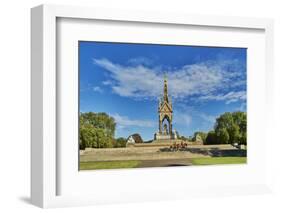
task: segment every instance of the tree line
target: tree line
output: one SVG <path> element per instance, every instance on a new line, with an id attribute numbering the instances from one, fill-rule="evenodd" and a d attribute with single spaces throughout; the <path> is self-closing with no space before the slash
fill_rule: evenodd
<path id="1" fill-rule="evenodd" d="M 79 143 L 80 149 L 84 149 L 88 147 L 93 148 L 102 148 L 121 147 L 125 147 L 127 139 L 122 137 L 116 139 L 114 138 L 115 134 L 116 124 L 114 118 L 105 113 L 99 113 L 87 112 L 85 113 L 80 113 Z M 196 135 L 200 136 L 204 144 L 232 144 L 236 143 L 247 145 L 247 117 L 246 112 L 239 112 L 227 112 L 219 116 L 216 120 L 214 127 L 214 129 L 208 132 L 195 132 L 193 137 L 185 138 L 184 136 L 178 137 L 183 140 L 194 141 L 196 140 Z"/>
<path id="2" fill-rule="evenodd" d="M 215 128 L 207 133 L 203 132 L 197 132 L 195 133 L 193 138 L 195 138 L 198 133 L 202 139 L 204 144 L 234 144 L 234 143 L 247 145 L 247 116 L 246 112 L 236 111 L 238 112 L 227 112 L 219 116 L 216 120 L 214 127 Z"/>
<path id="3" fill-rule="evenodd" d="M 115 139 L 114 137 L 116 125 L 114 118 L 103 112 L 101 113 L 85 112 L 87 113 L 80 113 L 79 120 L 80 118 L 79 129 L 79 143 L 80 149 L 91 148 L 105 148 L 118 147 L 122 147 L 126 146 L 126 138 L 119 138 Z"/>

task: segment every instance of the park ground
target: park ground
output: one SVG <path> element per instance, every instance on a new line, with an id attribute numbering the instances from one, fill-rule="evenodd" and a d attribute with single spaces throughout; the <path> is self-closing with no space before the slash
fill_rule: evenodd
<path id="1" fill-rule="evenodd" d="M 232 146 L 233 145 L 192 145 L 181 151 L 173 151 L 166 147 L 138 147 L 116 148 L 94 149 L 87 149 L 80 152 L 80 170 L 112 169 L 129 168 L 161 167 L 176 166 L 208 165 L 227 164 L 241 164 L 246 163 L 246 150 L 242 150 Z"/>

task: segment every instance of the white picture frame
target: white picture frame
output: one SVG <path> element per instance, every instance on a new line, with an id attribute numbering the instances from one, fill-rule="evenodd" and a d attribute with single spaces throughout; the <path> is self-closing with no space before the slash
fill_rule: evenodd
<path id="1" fill-rule="evenodd" d="M 66 6 L 42 5 L 31 9 L 31 39 L 32 73 L 31 80 L 32 84 L 31 93 L 32 100 L 31 107 L 31 203 L 44 208 L 64 206 L 87 205 L 105 203 L 130 202 L 137 202 L 147 200 L 161 200 L 205 196 L 261 193 L 270 192 L 271 176 L 268 144 L 271 139 L 273 112 L 272 114 L 273 101 L 271 93 L 273 86 L 273 21 L 269 19 L 230 17 L 223 17 L 166 13 L 155 13 L 144 11 L 128 11 L 107 9 Z M 85 180 L 90 177 L 100 180 L 107 179 L 108 174 L 113 177 L 128 176 L 127 185 L 123 184 L 117 188 L 105 189 L 96 187 L 97 193 L 93 194 L 88 194 L 85 187 L 79 194 L 71 193 L 71 189 L 76 192 L 80 188 L 73 178 L 68 178 L 68 193 L 60 193 L 60 185 L 67 181 L 60 176 L 64 165 L 61 159 L 60 147 L 57 143 L 59 134 L 57 129 L 59 96 L 58 89 L 61 83 L 57 76 L 58 63 L 57 58 L 58 43 L 57 39 L 58 33 L 58 22 L 60 18 L 72 20 L 97 20 L 101 22 L 114 21 L 119 23 L 152 24 L 156 26 L 164 26 L 171 29 L 177 26 L 196 26 L 204 28 L 218 28 L 229 32 L 243 30 L 262 32 L 261 40 L 263 43 L 262 62 L 255 62 L 264 65 L 260 70 L 260 74 L 249 76 L 250 88 L 250 95 L 253 103 L 260 103 L 256 113 L 261 114 L 265 108 L 267 113 L 258 117 L 266 127 L 266 132 L 261 140 L 265 140 L 263 147 L 267 150 L 262 159 L 252 160 L 256 162 L 251 168 L 251 158 L 249 167 L 234 166 L 226 167 L 222 166 L 218 168 L 212 167 L 201 169 L 192 168 L 193 172 L 187 173 L 180 168 L 154 169 L 144 169 L 127 172 L 127 170 L 96 173 L 83 173 Z M 205 175 L 215 170 L 219 174 L 225 169 L 231 174 L 242 172 L 237 178 L 245 177 L 245 183 L 232 181 L 213 184 L 202 184 L 198 181 L 180 188 L 179 184 L 174 187 L 171 185 L 161 188 L 164 182 L 160 180 L 156 183 L 154 178 L 166 176 L 173 179 L 184 177 L 197 174 Z M 147 174 L 151 179 L 153 184 L 149 186 L 151 192 L 147 193 L 149 180 L 141 180 L 140 174 Z M 254 175 L 263 174 L 258 178 L 251 184 L 251 176 L 246 173 L 248 169 L 252 169 Z M 258 88 L 261 95 L 259 102 L 254 97 L 253 88 Z M 256 82 L 264 82 L 264 87 L 252 87 Z M 139 188 L 133 189 L 134 181 L 138 182 Z M 256 146 L 260 148 L 252 148 L 258 152 L 262 151 L 261 145 Z M 260 167 L 256 167 L 260 161 L 264 162 Z M 128 182 L 129 178 L 136 178 L 133 182 Z M 91 184 L 85 181 L 84 186 Z M 73 158 L 77 159 L 78 152 Z M 258 128 L 253 130 L 258 132 Z M 144 185 L 139 183 L 143 181 Z"/>

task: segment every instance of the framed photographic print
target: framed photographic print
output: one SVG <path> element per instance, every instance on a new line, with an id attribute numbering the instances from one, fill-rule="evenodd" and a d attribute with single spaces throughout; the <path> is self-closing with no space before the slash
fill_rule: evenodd
<path id="1" fill-rule="evenodd" d="M 265 151 L 271 139 L 272 99 L 271 94 L 273 73 L 272 52 L 273 42 L 272 33 L 273 27 L 272 20 L 265 19 L 205 16 L 194 16 L 183 14 L 166 14 L 135 11 L 122 11 L 60 6 L 44 5 L 32 9 L 32 128 L 31 197 L 34 204 L 43 207 L 66 206 L 124 202 L 136 202 L 148 200 L 163 200 L 203 196 L 262 193 L 270 191 L 270 169 L 268 151 Z"/>
<path id="2" fill-rule="evenodd" d="M 79 101 L 80 105 L 79 114 L 80 170 L 157 167 L 193 165 L 246 163 L 247 144 L 246 93 L 246 48 L 230 47 L 211 47 L 178 45 L 122 43 L 85 41 L 79 41 Z"/>

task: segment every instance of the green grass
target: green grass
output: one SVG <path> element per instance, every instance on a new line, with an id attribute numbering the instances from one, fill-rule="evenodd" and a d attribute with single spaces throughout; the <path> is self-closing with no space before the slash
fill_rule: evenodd
<path id="1" fill-rule="evenodd" d="M 111 169 L 128 168 L 134 168 L 138 166 L 140 162 L 141 161 L 131 160 L 126 160 L 122 161 L 105 161 L 87 162 L 80 162 L 80 170 L 89 170 L 106 169 Z"/>
<path id="2" fill-rule="evenodd" d="M 242 164 L 247 162 L 246 159 L 246 157 L 212 157 L 210 158 L 198 158 L 192 159 L 192 164 L 195 165 L 207 165 L 224 164 Z"/>
<path id="3" fill-rule="evenodd" d="M 80 170 L 90 170 L 107 169 L 111 169 L 130 168 L 135 168 L 139 166 L 141 162 L 142 161 L 134 160 L 122 160 L 120 161 L 98 161 L 80 162 Z M 211 157 L 209 158 L 197 158 L 191 159 L 192 165 L 208 165 L 227 164 L 241 164 L 246 163 L 246 157 Z"/>

